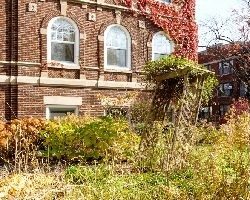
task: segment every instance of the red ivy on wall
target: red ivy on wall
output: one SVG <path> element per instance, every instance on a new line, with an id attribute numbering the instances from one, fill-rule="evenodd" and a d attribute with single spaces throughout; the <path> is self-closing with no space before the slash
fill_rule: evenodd
<path id="1" fill-rule="evenodd" d="M 138 0 L 135 5 L 131 5 L 133 4 L 132 0 L 124 0 L 124 4 L 128 7 L 132 8 L 132 10 L 139 13 L 144 15 L 155 23 L 155 24 L 163 29 L 175 43 L 175 50 L 174 54 L 178 56 L 185 57 L 192 60 L 197 60 L 197 46 L 198 42 L 197 31 L 197 25 L 195 21 L 195 0 L 173 0 L 173 3 L 168 4 L 155 0 Z M 137 7 L 137 9 L 133 9 L 133 7 Z"/>

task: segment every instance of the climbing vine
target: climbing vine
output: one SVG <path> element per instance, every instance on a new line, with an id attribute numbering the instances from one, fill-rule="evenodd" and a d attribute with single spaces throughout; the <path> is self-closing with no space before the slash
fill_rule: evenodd
<path id="1" fill-rule="evenodd" d="M 197 60 L 197 26 L 195 20 L 195 0 L 173 0 L 173 3 L 165 3 L 160 1 L 154 0 L 138 0 L 134 6 L 132 0 L 123 0 L 123 2 L 126 6 L 131 8 L 134 12 L 145 15 L 149 19 L 155 23 L 155 24 L 163 29 L 175 43 L 175 50 L 174 55 L 178 56 L 185 57 L 191 60 Z"/>

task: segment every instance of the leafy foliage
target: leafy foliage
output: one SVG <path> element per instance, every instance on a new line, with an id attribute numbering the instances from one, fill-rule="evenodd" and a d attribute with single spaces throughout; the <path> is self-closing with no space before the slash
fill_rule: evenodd
<path id="1" fill-rule="evenodd" d="M 60 159 L 63 158 L 69 160 L 75 159 L 79 160 L 99 159 L 103 159 L 126 160 L 134 154 L 137 149 L 139 141 L 139 137 L 135 134 L 130 131 L 127 122 L 123 119 L 114 119 L 110 117 L 96 118 L 88 118 L 84 117 L 80 118 L 73 116 L 66 116 L 68 117 L 58 119 L 53 121 L 49 122 L 43 134 L 45 140 L 45 144 L 48 148 L 46 152 L 49 152 L 49 155 L 56 157 Z"/>
<path id="2" fill-rule="evenodd" d="M 186 160 L 180 168 L 173 168 L 166 172 L 161 167 L 161 162 L 164 160 L 171 145 L 169 138 L 172 133 L 170 128 L 164 130 L 160 122 L 152 129 L 160 135 L 153 152 L 151 152 L 153 156 L 148 158 L 148 164 L 152 167 L 147 169 L 139 167 L 137 162 L 133 144 L 139 143 L 130 141 L 135 139 L 130 137 L 129 129 L 126 123 L 120 119 L 118 121 L 111 118 L 103 118 L 99 119 L 86 117 L 78 118 L 74 116 L 70 116 L 50 122 L 60 131 L 66 131 L 70 128 L 68 133 L 72 134 L 75 130 L 83 129 L 100 140 L 107 141 L 101 136 L 111 130 L 114 134 L 109 144 L 111 148 L 106 148 L 104 155 L 109 158 L 114 158 L 116 153 L 118 159 L 122 154 L 122 159 L 133 157 L 132 162 L 106 162 L 101 164 L 97 162 L 91 165 L 68 166 L 65 170 L 63 169 L 48 173 L 36 171 L 35 173 L 18 173 L 3 175 L 0 171 L 0 192 L 1 198 L 7 198 L 21 199 L 43 197 L 46 199 L 102 199 L 147 199 L 152 200 L 157 199 L 161 200 L 168 199 L 248 199 L 250 194 L 249 187 L 250 176 L 249 172 L 250 160 L 249 156 L 250 150 L 249 146 L 250 142 L 250 114 L 247 112 L 242 112 L 241 114 L 230 112 L 227 123 L 215 128 L 212 124 L 200 124 L 191 128 L 192 136 L 189 146 L 182 146 L 182 143 L 176 143 L 175 150 L 185 149 L 186 152 L 181 151 L 181 156 L 173 158 L 176 163 Z M 104 151 L 98 146 L 84 146 L 88 153 L 96 150 L 100 151 L 100 156 Z M 124 154 L 124 149 L 134 152 L 133 154 Z M 126 134 L 127 140 L 118 135 L 122 133 Z M 115 129 L 120 130 L 117 132 L 113 130 L 110 124 L 114 124 Z M 45 134 L 56 134 L 45 129 Z M 122 145 L 124 141 L 127 146 L 123 148 Z M 95 125 L 98 129 L 93 128 L 91 125 Z M 121 148 L 118 152 L 115 148 Z M 97 133 L 99 129 L 103 132 Z M 60 125 L 65 127 L 60 129 Z M 165 145 L 170 143 L 170 147 Z M 75 134 L 80 133 L 75 131 Z M 53 139 L 58 139 L 57 136 Z"/>
<path id="3" fill-rule="evenodd" d="M 183 79 L 184 75 L 188 75 L 190 79 L 196 76 L 204 76 L 204 82 L 202 94 L 203 103 L 207 103 L 212 96 L 215 87 L 218 83 L 217 79 L 213 73 L 208 71 L 201 65 L 193 61 L 183 58 L 171 55 L 162 58 L 158 60 L 149 62 L 145 65 L 144 70 L 146 76 L 146 80 L 150 83 L 159 84 L 157 77 L 159 77 L 165 74 L 173 74 L 175 78 L 172 78 L 167 81 L 169 86 L 173 81 L 174 85 L 171 89 L 172 97 L 179 97 L 182 93 L 183 84 Z M 166 81 L 161 83 L 162 87 L 166 87 Z"/>
<path id="4" fill-rule="evenodd" d="M 137 12 L 137 14 L 143 14 L 155 24 L 162 28 L 167 34 L 173 40 L 175 44 L 175 50 L 174 54 L 182 57 L 186 57 L 192 60 L 197 60 L 197 26 L 195 22 L 194 14 L 195 6 L 195 0 L 173 0 L 173 2 L 168 4 L 160 1 L 150 0 L 139 0 L 135 3 L 137 3 L 137 9 L 133 9 L 135 5 L 132 6 L 132 0 L 119 0 L 123 4 L 132 9 L 133 12 Z M 161 17 L 163 16 L 170 16 L 168 17 Z"/>

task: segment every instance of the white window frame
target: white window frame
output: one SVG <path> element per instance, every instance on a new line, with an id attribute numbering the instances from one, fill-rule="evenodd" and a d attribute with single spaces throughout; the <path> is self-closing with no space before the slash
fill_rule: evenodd
<path id="1" fill-rule="evenodd" d="M 73 109 L 75 110 L 74 114 L 77 115 L 79 115 L 79 106 L 73 105 L 75 106 L 71 105 L 73 106 L 67 105 L 46 105 L 46 119 L 51 119 L 51 109 L 63 108 L 66 109 Z"/>
<path id="2" fill-rule="evenodd" d="M 118 24 L 113 24 L 109 26 L 108 26 L 105 31 L 104 34 L 104 69 L 107 70 L 125 71 L 130 71 L 131 69 L 131 37 L 127 29 L 124 27 Z M 108 48 L 106 44 L 107 40 L 107 36 L 111 28 L 115 27 L 116 26 L 120 28 L 125 32 L 127 39 L 127 44 L 126 65 L 127 65 L 126 67 L 122 67 L 114 65 L 108 65 L 107 62 L 107 50 Z"/>
<path id="3" fill-rule="evenodd" d="M 167 39 L 168 40 L 169 40 L 171 47 L 170 45 L 170 54 L 166 54 L 166 55 L 170 55 L 172 52 L 173 54 L 174 48 L 174 44 L 172 40 L 171 40 L 169 36 L 167 36 L 167 35 L 164 31 L 160 31 L 156 33 L 155 33 L 152 38 L 152 60 L 154 61 L 156 60 L 154 55 L 155 53 L 155 51 L 154 38 L 158 36 L 159 35 L 164 35 Z"/>
<path id="4" fill-rule="evenodd" d="M 68 21 L 74 27 L 75 31 L 75 35 L 74 52 L 74 62 L 56 61 L 54 61 L 63 65 L 65 69 L 80 69 L 79 62 L 79 43 L 80 39 L 79 35 L 79 30 L 77 24 L 71 19 L 67 17 L 57 16 L 59 17 L 55 17 L 49 21 L 51 22 L 48 23 L 47 32 L 47 59 L 48 63 L 53 62 L 51 59 L 51 28 L 54 22 L 59 19 L 63 19 Z M 57 68 L 59 66 L 49 66 Z"/>

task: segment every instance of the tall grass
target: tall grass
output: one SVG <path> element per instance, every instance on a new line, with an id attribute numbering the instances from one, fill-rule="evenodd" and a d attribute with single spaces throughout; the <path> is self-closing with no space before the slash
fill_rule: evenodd
<path id="1" fill-rule="evenodd" d="M 111 153 L 110 159 L 93 159 L 91 163 L 86 164 L 86 160 L 77 164 L 72 164 L 72 162 L 67 162 L 65 166 L 57 164 L 44 167 L 37 153 L 41 147 L 42 141 L 35 139 L 36 138 L 23 140 L 20 135 L 7 137 L 10 141 L 7 146 L 5 142 L 5 151 L 10 150 L 14 156 L 13 171 L 6 168 L 0 169 L 0 199 L 76 199 L 97 200 L 101 199 L 108 200 L 113 199 L 117 200 L 132 199 L 136 200 L 191 199 L 250 199 L 250 113 L 244 112 L 239 114 L 232 112 L 227 118 L 227 122 L 219 127 L 215 127 L 211 124 L 200 124 L 195 127 L 191 127 L 192 139 L 188 147 L 183 145 L 177 157 L 174 158 L 176 163 L 185 161 L 181 167 L 173 167 L 166 172 L 162 166 L 168 147 L 165 143 L 169 140 L 165 130 L 164 132 L 160 126 L 155 129 L 160 136 L 157 143 L 151 158 L 146 163 L 142 163 L 137 160 L 138 156 L 138 137 L 127 137 L 122 133 L 129 133 L 127 125 L 123 124 L 123 128 L 116 128 L 122 136 L 112 138 L 111 149 L 102 150 L 100 155 L 104 155 L 102 152 Z M 20 131 L 20 127 L 24 127 L 20 133 L 27 138 L 28 128 L 24 124 L 18 128 L 12 130 Z M 48 127 L 45 122 L 40 128 L 34 129 L 31 135 L 35 135 L 39 133 L 38 129 L 44 131 Z M 102 127 L 110 127 L 110 122 L 101 122 Z M 81 122 L 71 119 L 76 123 L 79 129 Z M 26 145 L 30 143 L 36 144 L 36 149 L 31 145 Z M 37 158 L 37 165 L 31 164 Z M 78 135 L 78 131 L 72 132 L 70 133 Z M 97 139 L 99 139 L 98 133 L 95 133 Z M 178 151 L 178 144 L 174 150 Z M 101 131 L 106 134 L 105 128 Z M 29 168 L 24 166 L 33 165 Z M 90 132 L 89 125 L 88 126 L 88 133 Z M 61 162 L 60 158 L 56 161 Z M 93 123 L 88 121 L 87 124 Z"/>

